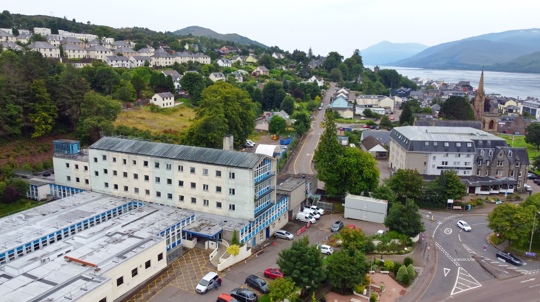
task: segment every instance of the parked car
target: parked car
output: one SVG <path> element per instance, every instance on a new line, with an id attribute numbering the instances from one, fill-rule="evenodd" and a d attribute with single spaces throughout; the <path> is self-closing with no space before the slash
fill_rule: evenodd
<path id="1" fill-rule="evenodd" d="M 362 120 L 366 120 L 366 118 L 362 116 L 360 119 Z"/>
<path id="2" fill-rule="evenodd" d="M 275 236 L 278 238 L 284 239 L 291 240 L 294 238 L 294 235 L 287 231 L 283 230 L 279 230 L 275 232 Z"/>
<path id="3" fill-rule="evenodd" d="M 320 245 L 319 248 L 322 254 L 330 255 L 333 254 L 334 250 L 331 246 L 327 245 Z"/>
<path id="4" fill-rule="evenodd" d="M 342 228 L 343 230 L 344 224 L 342 221 L 337 221 L 332 225 L 331 230 L 331 232 L 339 232 Z"/>
<path id="5" fill-rule="evenodd" d="M 307 207 L 303 209 L 303 212 L 306 213 L 310 214 L 310 215 L 316 219 L 320 219 L 321 216 L 320 215 L 318 212 L 311 209 Z"/>
<path id="6" fill-rule="evenodd" d="M 296 220 L 299 221 L 305 222 L 316 223 L 316 219 L 308 213 L 300 212 L 296 214 Z"/>
<path id="7" fill-rule="evenodd" d="M 538 176 L 535 174 L 531 172 L 529 172 L 527 178 L 530 179 L 538 179 Z"/>
<path id="8" fill-rule="evenodd" d="M 267 268 L 264 272 L 264 277 L 272 279 L 282 278 L 283 276 L 283 274 L 279 269 L 275 268 Z"/>
<path id="9" fill-rule="evenodd" d="M 256 145 L 253 141 L 249 140 L 246 140 L 244 147 L 251 148 L 252 148 Z"/>
<path id="10" fill-rule="evenodd" d="M 366 125 L 363 126 L 363 128 L 370 128 L 370 126 L 366 124 Z"/>
<path id="11" fill-rule="evenodd" d="M 524 184 L 524 187 L 527 192 L 532 192 L 532 187 L 530 185 L 526 184 Z"/>
<path id="12" fill-rule="evenodd" d="M 537 178 L 533 180 L 534 183 L 538 185 L 540 185 L 540 178 Z"/>
<path id="13" fill-rule="evenodd" d="M 208 291 L 215 288 L 220 286 L 220 284 L 218 281 L 220 278 L 218 274 L 214 272 L 209 272 L 203 277 L 197 285 L 196 288 L 196 292 L 200 294 L 204 294 Z"/>
<path id="14" fill-rule="evenodd" d="M 228 294 L 222 293 L 218 296 L 216 302 L 238 302 L 237 300 Z"/>
<path id="15" fill-rule="evenodd" d="M 246 279 L 245 281 L 246 285 L 252 288 L 256 289 L 260 292 L 264 294 L 268 293 L 268 285 L 265 280 L 255 275 L 249 275 Z"/>
<path id="16" fill-rule="evenodd" d="M 516 266 L 520 266 L 524 264 L 523 263 L 522 260 L 521 260 L 510 253 L 501 251 L 496 254 L 496 257 L 500 260 L 505 262 L 510 263 Z"/>
<path id="17" fill-rule="evenodd" d="M 472 231 L 471 230 L 470 224 L 469 226 L 468 223 L 462 220 L 460 220 L 457 222 L 457 226 L 464 231 L 468 232 Z"/>
<path id="18" fill-rule="evenodd" d="M 240 302 L 254 302 L 258 301 L 258 299 L 257 295 L 250 290 L 246 289 L 236 288 L 231 291 L 230 295 L 234 298 Z"/>
<path id="19" fill-rule="evenodd" d="M 379 230 L 374 234 L 378 236 L 384 235 L 383 234 L 387 231 L 384 230 Z"/>
<path id="20" fill-rule="evenodd" d="M 324 215 L 325 212 L 324 209 L 322 209 L 317 206 L 311 205 L 313 206 L 309 206 L 306 208 L 309 208 L 314 211 L 318 212 L 319 215 Z"/>

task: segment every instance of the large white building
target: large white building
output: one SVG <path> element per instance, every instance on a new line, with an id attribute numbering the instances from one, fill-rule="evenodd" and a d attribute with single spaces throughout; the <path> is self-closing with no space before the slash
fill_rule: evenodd
<path id="1" fill-rule="evenodd" d="M 55 155 L 53 159 L 56 185 L 62 187 L 71 187 L 144 201 L 217 215 L 227 218 L 241 219 L 246 221 L 246 226 L 238 230 L 240 240 L 252 247 L 268 238 L 288 221 L 287 208 L 288 197 L 276 194 L 276 161 L 271 157 L 259 154 L 151 142 L 108 137 L 104 137 L 92 145 L 84 152 L 68 147 L 79 143 L 70 141 L 55 141 Z"/>

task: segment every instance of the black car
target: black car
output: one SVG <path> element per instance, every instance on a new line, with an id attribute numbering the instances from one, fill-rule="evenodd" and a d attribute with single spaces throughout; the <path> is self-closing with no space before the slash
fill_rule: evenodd
<path id="1" fill-rule="evenodd" d="M 264 294 L 268 293 L 268 285 L 265 280 L 255 275 L 250 275 L 246 278 L 245 282 L 248 286 L 255 289 Z"/>
<path id="2" fill-rule="evenodd" d="M 509 253 L 501 251 L 497 253 L 496 256 L 498 259 L 508 263 L 510 263 L 516 266 L 520 266 L 524 264 L 523 263 L 521 260 L 510 253 Z"/>
<path id="3" fill-rule="evenodd" d="M 535 174 L 531 172 L 529 172 L 527 177 L 528 179 L 532 179 L 533 180 L 538 179 L 538 176 Z"/>
<path id="4" fill-rule="evenodd" d="M 538 179 L 534 179 L 533 182 L 538 185 L 540 185 L 540 178 L 536 178 Z"/>
<path id="5" fill-rule="evenodd" d="M 246 289 L 236 288 L 231 291 L 230 295 L 234 298 L 240 302 L 254 302 L 258 301 L 258 298 L 256 294 L 251 291 Z"/>

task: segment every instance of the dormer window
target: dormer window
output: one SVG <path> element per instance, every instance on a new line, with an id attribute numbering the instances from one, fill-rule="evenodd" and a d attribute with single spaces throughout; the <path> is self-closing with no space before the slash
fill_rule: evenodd
<path id="1" fill-rule="evenodd" d="M 512 153 L 511 149 L 508 153 L 508 156 L 511 157 L 512 157 Z"/>

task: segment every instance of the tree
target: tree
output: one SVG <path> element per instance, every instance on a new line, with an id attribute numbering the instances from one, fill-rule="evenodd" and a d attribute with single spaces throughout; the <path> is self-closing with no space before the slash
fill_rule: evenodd
<path id="1" fill-rule="evenodd" d="M 380 123 L 378 124 L 382 127 L 388 127 L 392 126 L 392 123 L 390 119 L 387 115 L 384 115 L 381 119 Z"/>
<path id="2" fill-rule="evenodd" d="M 322 66 L 328 72 L 330 72 L 332 69 L 337 68 L 342 61 L 343 60 L 343 56 L 342 56 L 337 52 L 330 52 L 327 57 Z"/>
<path id="3" fill-rule="evenodd" d="M 115 98 L 125 102 L 130 102 L 135 101 L 137 97 L 137 93 L 134 87 L 130 81 L 123 81 L 118 87 L 115 92 L 114 96 Z"/>
<path id="4" fill-rule="evenodd" d="M 85 94 L 91 89 L 86 79 L 82 76 L 81 71 L 75 68 L 70 63 L 68 65 L 60 74 L 56 83 L 56 88 L 53 95 L 56 100 L 58 111 L 62 120 L 72 128 L 76 128 L 81 114 L 81 105 L 83 102 Z"/>
<path id="5" fill-rule="evenodd" d="M 29 116 L 32 124 L 33 124 L 34 133 L 32 134 L 32 138 L 39 137 L 50 133 L 55 125 L 58 114 L 58 109 L 52 100 L 46 88 L 44 80 L 34 80 L 30 86 L 31 99 L 32 107 L 32 111 Z"/>
<path id="6" fill-rule="evenodd" d="M 395 174 L 384 182 L 397 194 L 399 201 L 404 202 L 408 198 L 415 200 L 422 196 L 424 183 L 422 177 L 417 170 L 405 169 L 398 169 Z"/>
<path id="7" fill-rule="evenodd" d="M 288 95 L 283 99 L 280 106 L 280 110 L 284 110 L 287 114 L 291 115 L 293 113 L 295 104 L 294 98 Z"/>
<path id="8" fill-rule="evenodd" d="M 188 72 L 179 80 L 183 90 L 187 91 L 187 92 L 191 98 L 191 102 L 193 105 L 197 105 L 201 97 L 201 92 L 205 89 L 206 85 L 205 79 L 198 73 L 192 72 Z"/>
<path id="9" fill-rule="evenodd" d="M 412 264 L 408 264 L 410 265 L 407 265 L 407 270 L 410 280 L 412 280 L 416 277 L 416 273 L 414 268 Z"/>
<path id="10" fill-rule="evenodd" d="M 274 59 L 271 55 L 267 54 L 265 54 L 261 56 L 258 61 L 258 64 L 261 65 L 265 66 L 265 67 L 270 70 L 275 68 L 275 63 Z"/>
<path id="11" fill-rule="evenodd" d="M 112 67 L 106 66 L 99 66 L 96 71 L 95 76 L 92 82 L 92 88 L 96 91 L 103 94 L 111 95 L 114 90 L 115 86 L 120 83 L 120 79 L 118 74 Z"/>
<path id="12" fill-rule="evenodd" d="M 7 185 L 4 190 L 3 193 L 3 197 L 2 199 L 3 203 L 13 203 L 20 199 L 21 195 L 21 194 L 15 187 L 8 185 Z"/>
<path id="13" fill-rule="evenodd" d="M 339 143 L 337 139 L 337 129 L 334 120 L 334 113 L 331 111 L 326 111 L 324 122 L 325 130 L 314 153 L 314 160 L 318 179 L 324 182 L 327 195 L 331 196 L 335 196 L 339 194 L 339 189 L 343 180 L 340 171 L 338 170 L 340 158 L 345 154 L 345 150 Z"/>
<path id="14" fill-rule="evenodd" d="M 338 162 L 338 170 L 340 173 L 341 183 L 343 187 L 343 190 L 338 190 L 339 195 L 348 192 L 352 194 L 359 195 L 364 192 L 369 192 L 377 187 L 379 179 L 379 172 L 376 161 L 372 155 L 357 148 L 346 148 L 343 155 Z"/>
<path id="15" fill-rule="evenodd" d="M 466 186 L 461 180 L 455 171 L 451 170 L 447 170 L 442 172 L 440 176 L 436 177 L 434 181 L 440 186 L 441 190 L 442 196 L 440 196 L 443 200 L 454 199 L 459 199 L 466 194 Z"/>
<path id="16" fill-rule="evenodd" d="M 376 188 L 372 191 L 372 197 L 378 199 L 387 200 L 388 202 L 388 206 L 390 206 L 397 201 L 397 196 L 393 190 L 386 184 L 382 184 Z"/>
<path id="17" fill-rule="evenodd" d="M 439 116 L 445 119 L 454 120 L 474 120 L 474 112 L 472 107 L 468 101 L 464 97 L 452 96 L 443 103 L 439 112 Z"/>
<path id="18" fill-rule="evenodd" d="M 326 278 L 326 272 L 323 267 L 323 260 L 322 255 L 317 247 L 313 245 L 309 246 L 309 238 L 305 236 L 298 240 L 293 241 L 292 246 L 279 252 L 276 262 L 285 277 L 290 277 L 292 281 L 304 291 L 308 288 L 314 291 L 318 289 Z"/>
<path id="19" fill-rule="evenodd" d="M 347 249 L 353 249 L 361 251 L 364 253 L 368 253 L 373 252 L 374 248 L 373 244 L 369 238 L 365 235 L 361 229 L 355 229 L 343 228 L 339 233 L 342 240 L 342 248 Z"/>
<path id="20" fill-rule="evenodd" d="M 113 123 L 117 116 L 121 111 L 121 105 L 118 101 L 114 100 L 109 96 L 103 96 L 95 92 L 89 92 L 85 94 L 83 102 L 81 105 L 81 114 L 76 133 L 77 137 L 82 141 L 86 143 L 91 143 L 98 140 L 100 137 L 101 132 L 110 133 L 114 128 Z"/>
<path id="21" fill-rule="evenodd" d="M 405 102 L 403 109 L 399 118 L 399 124 L 402 125 L 413 125 L 414 119 L 413 111 L 411 107 L 408 103 L 409 102 Z"/>
<path id="22" fill-rule="evenodd" d="M 275 81 L 271 81 L 264 85 L 262 92 L 262 98 L 261 102 L 263 110 L 273 110 L 279 107 L 286 95 L 281 83 Z"/>
<path id="23" fill-rule="evenodd" d="M 283 301 L 286 299 L 292 302 L 297 301 L 299 297 L 298 293 L 300 289 L 296 285 L 292 280 L 292 279 L 288 277 L 278 278 L 269 283 L 268 288 L 269 286 L 269 293 L 270 301 Z"/>
<path id="24" fill-rule="evenodd" d="M 400 87 L 400 76 L 398 72 L 397 74 L 397 71 L 393 69 L 381 69 L 383 70 L 379 70 L 378 75 L 383 85 L 386 87 L 395 89 Z"/>
<path id="25" fill-rule="evenodd" d="M 270 120 L 269 125 L 269 132 L 273 134 L 281 134 L 285 132 L 287 125 L 285 119 L 278 115 L 274 115 Z"/>
<path id="26" fill-rule="evenodd" d="M 532 228 L 532 224 L 534 219 L 535 207 L 525 207 L 515 204 L 503 203 L 495 208 L 487 217 L 488 227 L 497 233 L 499 233 L 501 237 L 513 242 L 515 242 L 519 245 L 523 245 L 529 240 L 530 232 Z"/>
<path id="27" fill-rule="evenodd" d="M 396 278 L 398 282 L 402 284 L 407 285 L 410 283 L 409 273 L 406 266 L 404 265 L 399 268 Z"/>
<path id="28" fill-rule="evenodd" d="M 305 133 L 310 129 L 311 121 L 309 114 L 305 112 L 298 112 L 294 114 L 293 113 L 292 119 L 294 119 L 294 122 L 293 127 L 295 131 L 298 136 L 302 136 Z"/>
<path id="29" fill-rule="evenodd" d="M 422 217 L 418 210 L 420 210 L 412 199 L 407 199 L 405 205 L 398 203 L 394 203 L 391 207 L 387 216 L 384 222 L 385 226 L 391 230 L 406 235 L 410 237 L 414 237 L 425 230 L 422 220 L 421 221 Z"/>
<path id="30" fill-rule="evenodd" d="M 525 142 L 526 142 L 536 147 L 537 151 L 540 145 L 540 123 L 531 123 L 530 125 L 526 127 L 525 132 Z"/>
<path id="31" fill-rule="evenodd" d="M 342 248 L 342 249 L 334 253 L 328 262 L 327 268 L 328 274 L 328 279 L 330 283 L 339 293 L 344 294 L 352 293 L 352 289 L 357 285 L 361 284 L 365 281 L 365 277 L 369 269 L 369 265 L 366 261 L 365 255 L 360 250 L 352 248 Z"/>
<path id="32" fill-rule="evenodd" d="M 330 72 L 330 76 L 331 80 L 335 82 L 339 82 L 343 80 L 343 73 L 340 69 L 336 68 L 333 68 Z"/>

